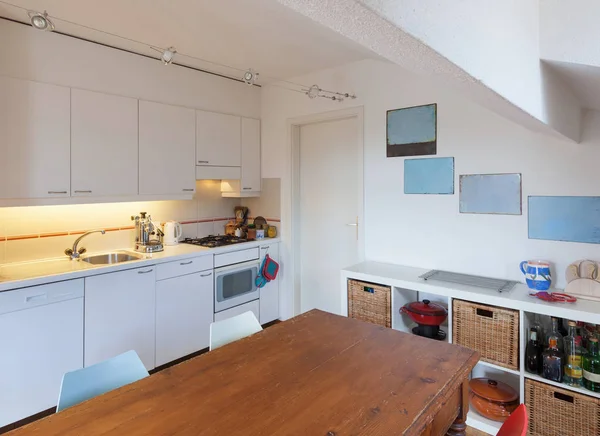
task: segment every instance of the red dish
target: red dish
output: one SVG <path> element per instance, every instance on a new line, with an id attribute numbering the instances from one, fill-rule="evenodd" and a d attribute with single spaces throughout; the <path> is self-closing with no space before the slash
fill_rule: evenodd
<path id="1" fill-rule="evenodd" d="M 420 325 L 433 326 L 439 326 L 447 319 L 447 310 L 442 306 L 436 303 L 433 303 L 426 299 L 421 302 L 414 302 L 408 303 L 401 308 L 399 312 L 407 314 L 415 323 Z"/>

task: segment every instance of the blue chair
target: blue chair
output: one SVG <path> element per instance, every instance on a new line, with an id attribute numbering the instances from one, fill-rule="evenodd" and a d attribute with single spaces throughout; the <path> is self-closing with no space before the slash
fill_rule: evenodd
<path id="1" fill-rule="evenodd" d="M 57 412 L 102 394 L 147 377 L 149 373 L 135 351 L 131 350 L 115 357 L 88 367 L 65 373 L 62 380 L 57 407 Z"/>
<path id="2" fill-rule="evenodd" d="M 209 349 L 213 350 L 222 346 L 259 332 L 263 330 L 258 320 L 252 311 L 248 311 L 239 315 L 219 321 L 211 323 L 210 328 L 210 343 Z"/>

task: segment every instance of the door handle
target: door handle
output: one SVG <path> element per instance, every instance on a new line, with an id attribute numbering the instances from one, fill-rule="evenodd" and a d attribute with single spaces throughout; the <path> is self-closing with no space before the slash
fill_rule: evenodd
<path id="1" fill-rule="evenodd" d="M 199 275 L 202 277 L 207 277 L 213 274 L 211 273 L 213 272 L 209 272 L 209 273 Z"/>
<path id="2" fill-rule="evenodd" d="M 40 294 L 38 295 L 30 296 L 26 297 L 25 302 L 27 303 L 42 300 L 46 300 L 47 296 L 47 294 Z"/>
<path id="3" fill-rule="evenodd" d="M 183 189 L 182 190 L 182 191 L 187 192 L 192 192 L 195 190 L 193 189 L 185 188 Z"/>
<path id="4" fill-rule="evenodd" d="M 67 194 L 67 191 L 48 191 L 48 194 Z"/>
<path id="5" fill-rule="evenodd" d="M 353 223 L 348 223 L 345 225 L 349 226 L 356 227 L 356 239 L 358 242 L 359 236 L 359 232 L 358 228 L 359 228 L 358 216 L 356 216 L 356 221 Z"/>
<path id="6" fill-rule="evenodd" d="M 209 162 L 210 161 L 199 160 L 198 163 L 203 164 L 208 164 Z"/>
<path id="7" fill-rule="evenodd" d="M 193 260 L 191 260 L 187 262 L 180 262 L 180 264 L 181 266 L 188 265 L 193 263 Z"/>
<path id="8" fill-rule="evenodd" d="M 143 270 L 138 271 L 138 274 L 144 274 L 149 273 L 153 271 L 153 269 L 148 269 L 150 270 L 141 271 Z"/>
<path id="9" fill-rule="evenodd" d="M 74 193 L 92 193 L 92 191 L 90 190 L 75 190 Z"/>

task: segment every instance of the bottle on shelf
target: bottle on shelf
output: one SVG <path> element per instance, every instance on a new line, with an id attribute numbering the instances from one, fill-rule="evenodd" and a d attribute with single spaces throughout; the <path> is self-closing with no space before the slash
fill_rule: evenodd
<path id="1" fill-rule="evenodd" d="M 540 315 L 536 313 L 535 315 L 534 313 L 534 320 L 530 327 L 531 328 L 536 330 L 537 334 L 537 340 L 540 346 L 540 347 L 545 348 L 547 345 L 546 341 L 546 337 L 544 329 L 540 319 Z"/>
<path id="2" fill-rule="evenodd" d="M 584 387 L 591 391 L 600 392 L 600 353 L 598 339 L 592 336 L 589 340 L 589 353 L 583 357 L 583 379 Z"/>
<path id="3" fill-rule="evenodd" d="M 555 317 L 551 317 L 551 324 L 552 322 L 551 331 L 547 334 L 546 342 L 549 347 L 550 338 L 555 336 L 557 344 L 556 344 L 559 351 L 564 352 L 564 346 L 563 335 L 559 331 L 559 318 Z"/>
<path id="4" fill-rule="evenodd" d="M 558 330 L 564 338 L 568 333 L 567 329 L 564 326 L 564 320 L 561 318 L 557 318 L 558 320 Z"/>
<path id="5" fill-rule="evenodd" d="M 582 358 L 583 354 L 583 349 L 581 345 L 582 339 L 580 335 L 578 335 L 578 324 L 574 321 L 568 321 L 568 335 L 564 338 L 565 354 L 564 382 L 572 386 L 583 386 Z"/>
<path id="6" fill-rule="evenodd" d="M 527 371 L 536 374 L 540 374 L 542 371 L 542 347 L 538 340 L 538 332 L 535 327 L 532 326 L 530 329 L 530 338 L 526 346 L 525 363 Z"/>
<path id="7" fill-rule="evenodd" d="M 563 353 L 558 349 L 557 338 L 556 336 L 549 336 L 549 348 L 542 353 L 542 358 L 543 368 L 542 375 L 544 378 L 558 382 L 562 382 L 563 378 L 563 370 L 564 360 Z"/>

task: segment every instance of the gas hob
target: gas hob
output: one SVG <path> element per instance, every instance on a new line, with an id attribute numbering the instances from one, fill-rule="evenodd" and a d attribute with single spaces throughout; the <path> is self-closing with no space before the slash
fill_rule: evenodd
<path id="1" fill-rule="evenodd" d="M 249 241 L 244 238 L 237 237 L 232 235 L 212 235 L 207 237 L 199 238 L 186 238 L 180 242 L 184 243 L 211 248 L 241 243 Z"/>

